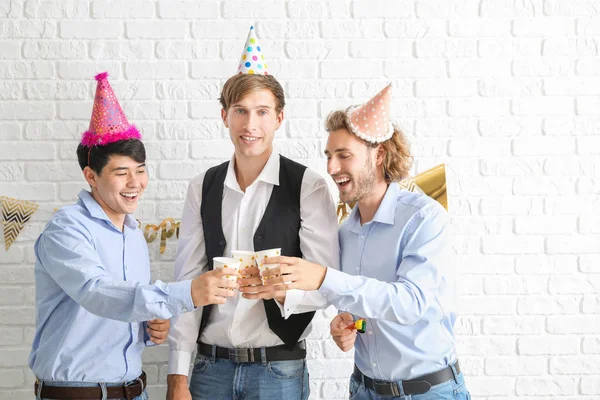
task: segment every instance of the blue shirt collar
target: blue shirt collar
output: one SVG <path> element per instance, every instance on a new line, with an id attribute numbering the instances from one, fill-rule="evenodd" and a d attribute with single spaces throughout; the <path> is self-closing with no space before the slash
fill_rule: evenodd
<path id="1" fill-rule="evenodd" d="M 105 221 L 114 227 L 114 225 L 110 219 L 102 208 L 93 197 L 89 191 L 85 190 L 81 190 L 78 195 L 79 199 L 78 204 L 85 208 L 89 212 L 90 216 L 95 218 L 100 219 Z M 125 217 L 124 223 L 128 228 L 134 229 L 138 227 L 138 223 L 132 215 L 128 214 Z"/>
<path id="2" fill-rule="evenodd" d="M 372 221 L 392 225 L 394 224 L 396 211 L 397 199 L 400 188 L 396 182 L 392 182 L 389 186 L 374 216 Z M 358 206 L 355 206 L 348 218 L 348 222 L 350 231 L 355 233 L 359 233 L 361 228 L 360 221 L 360 216 Z"/>

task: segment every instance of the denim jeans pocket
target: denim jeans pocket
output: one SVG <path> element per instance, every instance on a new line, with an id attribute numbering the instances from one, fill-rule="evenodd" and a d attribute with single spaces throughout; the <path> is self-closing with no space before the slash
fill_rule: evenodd
<path id="1" fill-rule="evenodd" d="M 304 358 L 300 360 L 272 361 L 267 363 L 267 369 L 270 375 L 278 379 L 293 379 L 298 378 L 303 376 L 306 367 Z"/>
<path id="2" fill-rule="evenodd" d="M 365 387 L 364 387 L 363 383 L 357 380 L 351 375 L 350 381 L 349 384 L 349 399 L 351 400 L 357 398 L 361 393 L 365 391 Z"/>
<path id="3" fill-rule="evenodd" d="M 193 369 L 193 374 L 199 373 L 203 373 L 211 363 L 211 358 L 208 357 L 203 355 L 199 354 L 196 358 Z"/>
<path id="4" fill-rule="evenodd" d="M 464 381 L 463 381 L 453 390 L 454 394 L 455 400 L 471 400 L 471 397 L 469 392 Z"/>

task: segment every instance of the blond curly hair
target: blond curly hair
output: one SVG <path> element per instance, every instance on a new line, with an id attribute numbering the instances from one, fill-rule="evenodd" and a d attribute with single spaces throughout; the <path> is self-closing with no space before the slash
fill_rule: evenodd
<path id="1" fill-rule="evenodd" d="M 404 134 L 400 128 L 394 125 L 394 131 L 391 138 L 381 143 L 385 154 L 383 164 L 383 174 L 387 183 L 398 182 L 408 177 L 411 166 L 412 166 L 413 158 L 410 153 L 410 146 Z M 347 111 L 338 110 L 330 113 L 325 122 L 325 127 L 328 132 L 344 129 L 352 133 L 352 131 L 348 125 L 347 120 Z M 375 148 L 380 145 L 376 143 L 371 143 L 359 138 L 367 147 Z"/>

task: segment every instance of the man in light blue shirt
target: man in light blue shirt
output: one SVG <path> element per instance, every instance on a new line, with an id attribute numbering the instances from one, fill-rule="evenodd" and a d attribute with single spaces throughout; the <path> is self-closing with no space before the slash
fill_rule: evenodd
<path id="1" fill-rule="evenodd" d="M 470 399 L 456 356 L 453 328 L 456 317 L 454 297 L 454 270 L 448 240 L 448 218 L 445 209 L 438 203 L 425 195 L 404 190 L 396 183 L 408 175 L 411 159 L 407 142 L 402 133 L 389 122 L 389 99 L 391 90 L 390 85 L 363 106 L 332 113 L 325 122 L 329 135 L 325 153 L 328 159 L 328 171 L 338 186 L 341 202 L 357 204 L 339 230 L 341 271 L 286 257 L 271 258 L 268 262 L 282 264 L 279 268 L 270 269 L 267 274 L 275 288 L 317 290 L 333 305 L 342 312 L 331 321 L 331 333 L 337 345 L 345 352 L 355 347 L 355 368 L 350 381 L 350 398 L 356 399 L 401 398 L 408 395 L 413 400 L 452 399 L 466 400 Z M 356 318 L 366 318 L 366 333 L 358 335 L 351 327 Z"/>
<path id="2" fill-rule="evenodd" d="M 142 352 L 145 346 L 166 341 L 170 318 L 207 304 L 222 304 L 233 294 L 229 289 L 237 285 L 221 277 L 226 274 L 236 274 L 234 269 L 215 270 L 210 276 L 168 284 L 160 281 L 150 285 L 150 266 L 147 244 L 137 222 L 132 215 L 148 182 L 145 163 L 146 154 L 137 129 L 128 123 L 104 74 L 99 74 L 92 121 L 77 150 L 78 160 L 91 192 L 81 190 L 77 204 L 64 207 L 54 214 L 35 244 L 36 314 L 36 332 L 28 364 L 37 378 L 35 392 L 37 399 L 145 399 L 145 375 L 142 371 Z"/>

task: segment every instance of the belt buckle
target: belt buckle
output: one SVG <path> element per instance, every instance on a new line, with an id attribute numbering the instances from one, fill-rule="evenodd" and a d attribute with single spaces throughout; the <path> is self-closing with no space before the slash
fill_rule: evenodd
<path id="1" fill-rule="evenodd" d="M 229 356 L 229 360 L 238 363 L 243 363 L 254 362 L 254 353 L 253 348 L 234 348 L 232 349 L 228 349 Z"/>
<path id="2" fill-rule="evenodd" d="M 390 389 L 392 394 L 394 397 L 398 397 L 401 395 L 396 382 L 394 382 L 378 381 L 374 380 L 373 383 L 376 394 L 377 392 L 377 387 L 385 388 L 386 389 Z"/>

